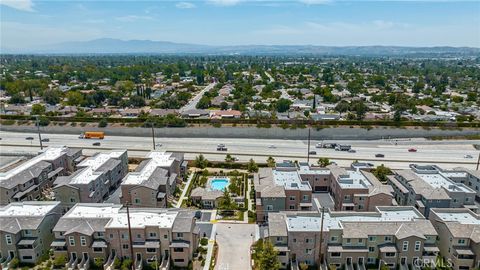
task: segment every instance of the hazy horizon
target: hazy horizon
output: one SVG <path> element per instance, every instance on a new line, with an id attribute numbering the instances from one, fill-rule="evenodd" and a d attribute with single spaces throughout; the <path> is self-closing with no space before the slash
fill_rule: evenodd
<path id="1" fill-rule="evenodd" d="M 73 1 L 51 0 L 0 0 L 1 26 L 1 44 L 3 48 L 31 49 L 36 47 L 65 42 L 87 41 L 108 38 L 126 40 L 147 40 L 216 46 L 271 45 L 355 46 L 386 46 L 431 47 L 447 46 L 480 48 L 480 2 L 472 1 L 426 0 L 422 1 L 408 0 L 401 1 L 299 0 L 284 1 L 270 0 L 213 0 L 179 1 L 117 1 L 109 0 L 97 1 L 85 0 Z"/>

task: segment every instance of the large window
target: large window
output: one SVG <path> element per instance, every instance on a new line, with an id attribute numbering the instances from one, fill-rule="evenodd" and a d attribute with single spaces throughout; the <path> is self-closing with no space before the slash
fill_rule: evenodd
<path id="1" fill-rule="evenodd" d="M 84 236 L 80 236 L 80 240 L 81 246 L 86 246 L 86 237 Z"/>
<path id="2" fill-rule="evenodd" d="M 127 244 L 123 244 L 122 247 L 124 249 L 128 249 L 129 247 L 129 245 Z"/>
<path id="3" fill-rule="evenodd" d="M 5 235 L 6 243 L 8 245 L 12 245 L 13 241 L 12 240 L 12 236 L 10 234 L 6 234 L 8 235 Z"/>
<path id="4" fill-rule="evenodd" d="M 182 248 L 174 248 L 174 252 L 182 252 L 185 250 Z"/>
<path id="5" fill-rule="evenodd" d="M 331 255 L 331 257 L 341 257 L 341 253 L 339 252 L 332 252 Z"/>
<path id="6" fill-rule="evenodd" d="M 148 248 L 146 249 L 147 253 L 155 253 L 156 252 L 156 248 Z"/>
<path id="7" fill-rule="evenodd" d="M 404 251 L 408 251 L 408 241 L 403 241 L 402 250 Z"/>
<path id="8" fill-rule="evenodd" d="M 415 251 L 420 251 L 421 243 L 420 241 L 416 241 L 415 244 Z"/>
<path id="9" fill-rule="evenodd" d="M 75 246 L 75 241 L 74 236 L 69 236 L 69 245 L 71 246 Z"/>
<path id="10" fill-rule="evenodd" d="M 387 252 L 386 254 L 385 252 L 385 257 L 395 257 L 396 253 L 394 252 Z"/>

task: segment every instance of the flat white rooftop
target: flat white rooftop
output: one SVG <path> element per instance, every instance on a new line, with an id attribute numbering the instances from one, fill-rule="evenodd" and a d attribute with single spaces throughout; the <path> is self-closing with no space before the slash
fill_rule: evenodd
<path id="1" fill-rule="evenodd" d="M 443 188 L 444 188 L 449 191 L 459 191 L 471 193 L 474 193 L 474 191 L 467 187 L 461 184 L 456 183 L 443 176 L 442 174 L 438 173 L 432 174 L 416 173 L 417 177 L 418 176 L 425 182 L 431 186 L 436 189 Z"/>
<path id="2" fill-rule="evenodd" d="M 68 212 L 62 217 L 67 218 L 110 218 L 118 214 L 122 206 L 113 204 L 77 204 Z"/>
<path id="3" fill-rule="evenodd" d="M 337 212 L 333 216 L 329 213 L 325 213 L 323 230 L 328 231 L 331 229 L 338 229 L 342 228 L 341 222 L 374 222 L 391 221 L 402 222 L 411 221 L 424 218 L 412 209 L 403 209 L 401 210 L 381 210 L 373 214 L 371 213 L 346 213 L 344 214 Z M 321 216 L 295 216 L 291 217 L 287 216 L 287 230 L 292 231 L 320 231 Z"/>
<path id="4" fill-rule="evenodd" d="M 347 170 L 348 174 L 349 175 L 340 175 L 338 182 L 341 187 L 345 189 L 356 189 L 367 188 L 373 184 L 359 171 L 357 171 Z"/>
<path id="5" fill-rule="evenodd" d="M 153 226 L 163 228 L 171 228 L 178 213 L 179 212 L 163 212 L 159 213 L 155 212 L 130 212 L 130 224 L 132 228 L 144 228 L 147 226 Z M 127 213 L 121 213 L 114 216 L 110 222 L 104 227 L 108 228 L 127 228 L 128 224 Z"/>
<path id="6" fill-rule="evenodd" d="M 21 217 L 28 216 L 35 217 L 44 216 L 54 210 L 58 206 L 60 202 L 21 202 L 17 203 L 12 203 L 0 208 L 0 217 L 4 218 Z"/>
<path id="7" fill-rule="evenodd" d="M 309 182 L 302 182 L 302 181 L 297 171 L 286 171 L 272 170 L 274 183 L 278 186 L 283 186 L 285 189 L 290 190 L 294 189 L 299 190 L 303 190 L 307 191 L 312 189 L 308 183 Z"/>
<path id="8" fill-rule="evenodd" d="M 328 169 L 312 169 L 308 166 L 299 166 L 299 173 L 304 174 L 310 174 L 315 175 L 319 174 L 322 175 L 326 175 L 330 174 L 330 170 Z"/>
<path id="9" fill-rule="evenodd" d="M 15 175 L 31 167 L 37 163 L 41 161 L 52 161 L 58 158 L 66 152 L 67 147 L 63 146 L 50 146 L 40 154 L 22 163 L 8 171 L 0 174 L 0 181 L 4 181 L 9 179 Z"/>
<path id="10" fill-rule="evenodd" d="M 118 151 L 112 151 L 108 153 L 99 153 L 95 155 L 84 160 L 76 166 L 83 168 L 80 172 L 72 177 L 70 184 L 87 184 L 96 179 L 101 175 L 101 172 L 95 172 L 98 168 L 105 164 L 109 159 L 114 158 L 118 158 L 127 151 L 125 150 Z"/>
<path id="11" fill-rule="evenodd" d="M 458 222 L 462 224 L 475 224 L 480 225 L 480 218 L 473 215 L 469 212 L 462 212 L 464 213 L 458 212 L 443 212 L 439 211 L 441 212 L 436 212 L 436 215 L 443 221 L 454 221 Z"/>
<path id="12" fill-rule="evenodd" d="M 146 165 L 142 169 L 140 172 L 132 172 L 127 175 L 123 180 L 123 184 L 127 184 L 132 185 L 140 184 L 149 179 L 149 178 L 157 167 L 170 167 L 175 159 L 172 155 L 172 153 L 170 153 L 159 151 L 152 151 L 146 155 L 146 158 L 150 159 Z"/>

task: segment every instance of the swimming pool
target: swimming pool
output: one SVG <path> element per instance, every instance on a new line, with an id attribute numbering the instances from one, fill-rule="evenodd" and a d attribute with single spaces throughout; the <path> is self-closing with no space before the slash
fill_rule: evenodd
<path id="1" fill-rule="evenodd" d="M 210 186 L 212 190 L 222 190 L 226 189 L 226 188 L 229 184 L 229 179 L 225 178 L 214 178 L 216 179 L 212 179 L 210 183 Z"/>

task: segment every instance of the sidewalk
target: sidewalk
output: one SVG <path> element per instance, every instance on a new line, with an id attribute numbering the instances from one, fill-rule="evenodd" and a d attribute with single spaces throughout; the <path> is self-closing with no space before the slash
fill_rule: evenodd
<path id="1" fill-rule="evenodd" d="M 209 270 L 212 258 L 213 252 L 216 236 L 216 225 L 214 221 L 215 221 L 216 214 L 216 210 L 213 210 L 210 218 L 210 222 L 213 224 L 211 234 L 208 242 L 206 259 L 205 261 L 204 270 Z"/>
<path id="2" fill-rule="evenodd" d="M 192 180 L 195 173 L 192 172 L 188 178 L 188 179 L 185 185 L 181 195 L 176 205 L 175 204 L 175 208 L 180 208 L 182 204 L 182 203 L 185 198 L 186 193 L 190 185 Z"/>

